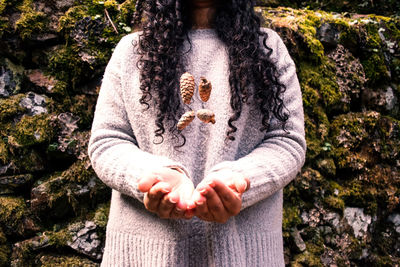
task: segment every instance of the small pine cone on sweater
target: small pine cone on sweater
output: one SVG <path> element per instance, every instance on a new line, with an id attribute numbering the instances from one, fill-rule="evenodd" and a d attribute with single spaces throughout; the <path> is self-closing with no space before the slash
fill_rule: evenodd
<path id="1" fill-rule="evenodd" d="M 195 112 L 193 111 L 189 111 L 185 113 L 181 116 L 181 117 L 177 124 L 177 126 L 178 130 L 182 130 L 194 120 L 195 116 Z"/>
<path id="2" fill-rule="evenodd" d="M 199 93 L 200 97 L 203 102 L 207 102 L 209 100 L 212 88 L 211 82 L 209 81 L 204 77 L 200 77 L 201 83 L 200 81 L 199 88 Z"/>
<path id="3" fill-rule="evenodd" d="M 197 117 L 202 121 L 205 123 L 207 123 L 212 122 L 210 123 L 215 124 L 215 113 L 208 109 L 201 109 L 197 111 Z"/>
<path id="4" fill-rule="evenodd" d="M 182 99 L 185 104 L 190 104 L 191 99 L 194 93 L 195 85 L 195 81 L 194 76 L 187 72 L 186 72 L 181 76 L 180 81 L 180 91 Z"/>

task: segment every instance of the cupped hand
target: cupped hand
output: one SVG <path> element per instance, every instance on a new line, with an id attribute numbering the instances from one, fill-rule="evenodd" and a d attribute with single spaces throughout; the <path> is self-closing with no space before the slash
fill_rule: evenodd
<path id="1" fill-rule="evenodd" d="M 244 177 L 239 173 L 227 169 L 223 169 L 211 173 L 197 186 L 193 193 L 192 200 L 197 205 L 193 214 L 203 220 L 221 223 L 225 223 L 230 217 L 237 215 L 240 211 L 242 203 L 242 194 L 249 189 L 250 185 L 249 179 Z"/>
<path id="2" fill-rule="evenodd" d="M 188 219 L 192 218 L 194 214 L 193 210 L 195 206 L 192 200 L 192 196 L 194 189 L 193 182 L 182 172 L 176 169 L 172 169 L 168 167 L 162 167 L 146 174 L 139 180 L 138 187 L 139 190 L 145 193 L 144 200 L 145 209 L 157 214 L 161 218 L 168 218 L 173 219 L 184 218 Z"/>

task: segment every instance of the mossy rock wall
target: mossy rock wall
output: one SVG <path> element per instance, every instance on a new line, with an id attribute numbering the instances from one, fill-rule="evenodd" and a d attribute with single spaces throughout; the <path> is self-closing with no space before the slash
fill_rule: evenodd
<path id="1" fill-rule="evenodd" d="M 264 25 L 277 31 L 285 42 L 295 62 L 302 89 L 308 150 L 306 163 L 298 177 L 285 188 L 283 231 L 286 264 L 292 266 L 395 266 L 400 264 L 400 119 L 400 19 L 394 15 L 399 11 L 397 1 L 387 1 L 377 9 L 371 9 L 372 1 L 347 1 L 335 8 L 326 1 L 294 2 L 290 1 L 260 1 L 256 10 L 264 17 Z M 0 262 L 0 266 L 98 266 L 101 260 L 109 208 L 110 190 L 99 180 L 91 167 L 86 150 L 94 109 L 103 72 L 115 46 L 122 36 L 132 31 L 131 20 L 135 5 L 134 1 L 65 0 L 61 1 L 0 0 Z M 352 13 L 382 13 L 387 16 Z"/>

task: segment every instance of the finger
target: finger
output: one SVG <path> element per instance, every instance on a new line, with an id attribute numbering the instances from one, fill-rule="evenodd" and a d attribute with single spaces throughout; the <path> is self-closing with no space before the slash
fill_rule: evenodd
<path id="1" fill-rule="evenodd" d="M 210 212 L 209 212 L 205 197 L 201 197 L 203 198 L 202 201 L 197 201 L 196 203 L 196 207 L 194 210 L 194 214 L 201 219 L 207 221 L 212 221 L 213 219 L 212 213 L 211 215 Z"/>
<path id="2" fill-rule="evenodd" d="M 173 205 L 173 207 L 170 213 L 170 217 L 174 219 L 178 219 L 183 218 L 185 211 L 180 208 L 177 208 L 177 204 L 180 202 L 179 192 L 175 190 L 168 194 L 168 201 L 172 203 Z"/>
<path id="3" fill-rule="evenodd" d="M 241 194 L 248 190 L 250 186 L 250 182 L 248 178 L 244 178 L 241 176 L 234 178 L 234 182 L 236 191 Z"/>
<path id="4" fill-rule="evenodd" d="M 138 185 L 138 189 L 142 192 L 148 192 L 154 185 L 160 181 L 161 181 L 161 179 L 158 175 L 150 174 L 145 176 L 139 180 Z"/>
<path id="5" fill-rule="evenodd" d="M 175 205 L 175 206 L 172 210 L 171 214 L 171 218 L 177 219 L 181 219 L 184 218 L 185 212 L 186 211 L 179 208 Z"/>
<path id="6" fill-rule="evenodd" d="M 232 216 L 236 215 L 240 212 L 241 204 L 241 195 L 228 187 L 226 184 L 219 180 L 216 180 L 214 190 L 219 197 L 225 209 L 231 217 Z"/>
<path id="7" fill-rule="evenodd" d="M 189 209 L 191 210 L 186 210 L 184 214 L 184 218 L 187 219 L 191 219 L 194 215 L 194 209 Z"/>
<path id="8" fill-rule="evenodd" d="M 158 209 L 158 214 L 160 218 L 171 218 L 171 214 L 174 207 L 175 207 L 175 203 L 171 202 L 170 198 L 169 197 L 167 193 L 162 199 L 160 202 Z"/>
<path id="9" fill-rule="evenodd" d="M 199 190 L 195 189 L 192 195 L 192 201 L 196 206 L 196 207 L 200 205 L 205 204 L 203 203 L 207 200 L 206 199 L 199 191 Z"/>
<path id="10" fill-rule="evenodd" d="M 179 201 L 177 204 L 177 208 L 181 210 L 193 209 L 195 206 L 194 202 L 192 200 L 192 196 L 194 188 L 193 188 L 192 184 L 188 183 L 185 183 L 181 185 L 175 190 L 178 192 L 179 196 Z"/>
<path id="11" fill-rule="evenodd" d="M 229 217 L 221 200 L 219 196 L 215 191 L 213 188 L 209 187 L 202 195 L 206 197 L 207 201 L 206 202 L 209 213 L 210 213 L 216 222 L 226 222 L 227 218 Z"/>
<path id="12" fill-rule="evenodd" d="M 169 191 L 170 190 L 165 188 L 169 186 L 168 185 L 167 183 L 160 182 L 153 186 L 145 195 L 146 199 L 145 205 L 147 209 L 154 212 L 157 211 L 161 200 L 164 195 L 169 192 Z"/>

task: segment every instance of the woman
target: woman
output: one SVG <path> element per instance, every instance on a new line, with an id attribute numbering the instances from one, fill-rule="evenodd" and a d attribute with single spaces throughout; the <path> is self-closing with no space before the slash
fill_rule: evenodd
<path id="1" fill-rule="evenodd" d="M 293 62 L 279 36 L 273 30 L 260 28 L 260 20 L 253 12 L 254 0 L 147 0 L 137 2 L 138 19 L 142 10 L 145 15 L 141 31 L 124 37 L 117 46 L 105 72 L 96 108 L 89 146 L 89 153 L 93 167 L 100 179 L 113 189 L 102 266 L 283 266 L 282 211 L 283 188 L 294 178 L 304 163 L 305 153 L 304 124 L 301 94 Z M 202 75 L 212 82 L 211 96 L 208 102 L 202 102 L 196 93 L 189 105 L 183 103 L 179 94 L 179 77 L 185 72 L 192 73 L 197 83 Z M 215 112 L 216 124 L 206 124 L 196 119 L 180 132 L 176 127 L 177 121 L 185 111 L 206 108 Z"/>

